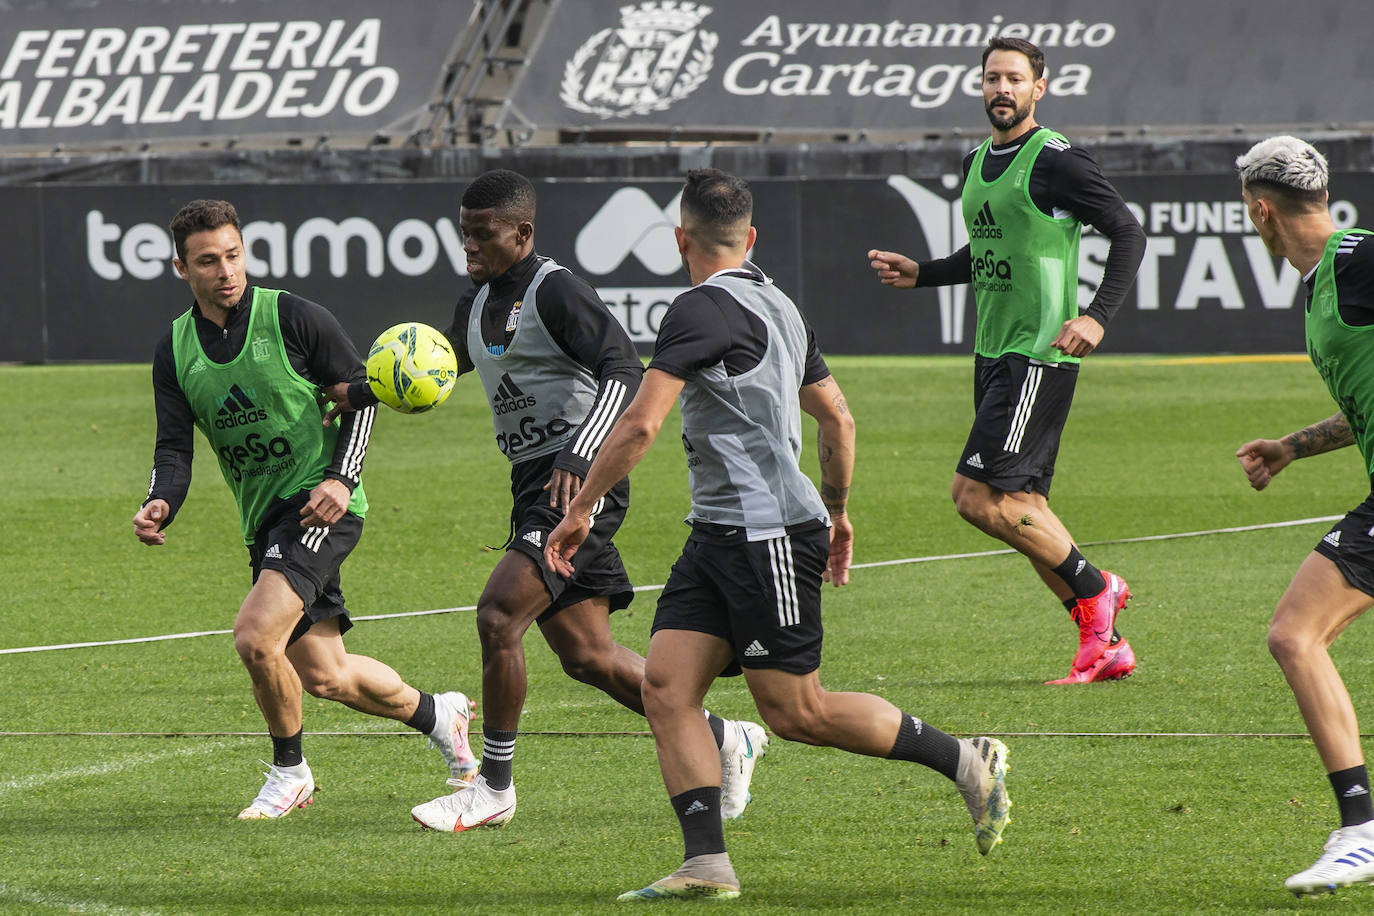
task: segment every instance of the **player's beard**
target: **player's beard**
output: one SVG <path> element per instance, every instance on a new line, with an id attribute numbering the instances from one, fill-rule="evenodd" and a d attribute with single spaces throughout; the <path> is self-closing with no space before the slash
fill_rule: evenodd
<path id="1" fill-rule="evenodd" d="M 1023 107 L 1017 107 L 1013 99 L 1009 97 L 998 97 L 985 105 L 985 110 L 991 124 L 995 129 L 1004 131 L 1013 128 L 1023 122 L 1030 114 L 1032 102 L 1028 100 Z M 998 103 L 1009 102 L 1013 110 L 1009 116 L 1001 117 L 994 113 L 994 109 Z"/>

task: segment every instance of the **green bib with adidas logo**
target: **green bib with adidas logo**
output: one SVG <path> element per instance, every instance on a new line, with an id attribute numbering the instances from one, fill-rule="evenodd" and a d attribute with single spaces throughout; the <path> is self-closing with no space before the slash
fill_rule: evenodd
<path id="1" fill-rule="evenodd" d="M 1367 473 L 1374 477 L 1374 425 L 1369 414 L 1370 406 L 1374 404 L 1374 326 L 1353 327 L 1340 318 L 1335 277 L 1335 256 L 1343 249 L 1353 248 L 1360 238 L 1372 234 L 1363 229 L 1349 229 L 1333 233 L 1328 240 L 1314 277 L 1312 294 L 1306 308 L 1305 337 L 1309 356 L 1348 422 L 1365 463 Z"/>
<path id="2" fill-rule="evenodd" d="M 971 279 L 977 310 L 975 353 L 991 358 L 1013 352 L 1047 362 L 1080 362 L 1050 346 L 1065 321 L 1077 317 L 1078 253 L 1081 225 L 1073 215 L 1058 217 L 1045 214 L 1030 200 L 1029 175 L 1047 141 L 1067 142 L 1061 134 L 1042 128 L 1027 140 L 1003 173 L 993 183 L 982 180 L 982 166 L 991 144 L 991 137 L 977 149 L 962 191 L 962 209 L 969 237 L 972 266 Z"/>
<path id="3" fill-rule="evenodd" d="M 196 424 L 217 454 L 221 472 L 238 502 L 244 543 L 252 545 L 255 532 L 272 502 L 318 486 L 333 456 L 339 425 L 322 426 L 324 403 L 316 386 L 299 375 L 290 364 L 280 334 L 277 300 L 282 291 L 254 288 L 247 337 L 240 353 L 228 364 L 211 361 L 199 344 L 193 312 L 189 310 L 173 322 L 172 341 L 178 382 L 192 408 Z M 366 513 L 367 501 L 361 483 L 352 493 L 348 510 L 361 517 Z"/>

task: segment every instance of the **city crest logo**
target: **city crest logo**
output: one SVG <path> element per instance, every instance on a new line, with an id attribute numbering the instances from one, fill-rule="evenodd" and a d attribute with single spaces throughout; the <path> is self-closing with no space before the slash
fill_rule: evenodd
<path id="1" fill-rule="evenodd" d="M 621 6 L 621 27 L 600 30 L 579 47 L 565 67 L 559 98 L 571 109 L 605 119 L 642 115 L 664 110 L 689 96 L 708 77 L 719 35 L 698 27 L 714 9 L 688 0 L 646 0 L 637 6 Z"/>

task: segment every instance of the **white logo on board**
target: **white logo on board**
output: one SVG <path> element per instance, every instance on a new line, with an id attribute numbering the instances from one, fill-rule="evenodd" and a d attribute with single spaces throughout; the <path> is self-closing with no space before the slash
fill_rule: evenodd
<path id="1" fill-rule="evenodd" d="M 713 63 L 713 51 L 718 43 L 718 34 L 697 27 L 714 10 L 689 0 L 647 0 L 636 6 L 621 6 L 621 27 L 599 30 L 578 48 L 566 65 L 560 93 L 561 101 L 573 110 L 609 119 L 662 111 L 691 94 L 707 77 Z"/>
<path id="2" fill-rule="evenodd" d="M 580 265 L 593 274 L 604 275 L 616 270 L 631 253 L 650 271 L 659 276 L 667 276 L 682 270 L 682 262 L 675 242 L 673 230 L 677 223 L 681 195 L 680 191 L 665 207 L 660 207 L 648 193 L 637 187 L 626 187 L 615 191 L 578 234 L 575 241 L 575 253 Z"/>
<path id="3" fill-rule="evenodd" d="M 903 175 L 891 175 L 886 183 L 903 197 L 912 210 L 923 234 L 932 259 L 945 258 L 968 243 L 968 232 L 963 216 L 961 199 L 948 200 Z M 941 324 L 941 343 L 946 344 L 961 344 L 963 340 L 965 308 L 968 288 L 966 284 L 937 287 Z M 952 190 L 961 184 L 959 175 L 943 175 L 942 184 Z"/>

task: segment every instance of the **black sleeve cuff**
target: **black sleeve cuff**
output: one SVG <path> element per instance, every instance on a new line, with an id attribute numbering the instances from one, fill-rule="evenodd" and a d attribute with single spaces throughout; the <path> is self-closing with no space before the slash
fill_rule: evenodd
<path id="1" fill-rule="evenodd" d="M 574 455 L 570 446 L 559 453 L 554 460 L 554 467 L 572 473 L 581 479 L 585 480 L 590 469 L 591 462 Z"/>
<path id="2" fill-rule="evenodd" d="M 166 516 L 162 519 L 158 529 L 160 531 L 164 530 L 171 525 L 177 514 L 184 499 L 175 499 L 159 494 L 151 494 L 140 504 L 140 508 L 155 500 L 163 500 L 168 506 L 168 511 Z"/>
<path id="3" fill-rule="evenodd" d="M 1083 314 L 1092 318 L 1098 322 L 1105 330 L 1114 314 L 1118 311 L 1119 306 L 1108 306 L 1098 302 L 1092 302 Z"/>
<path id="4" fill-rule="evenodd" d="M 358 483 L 333 468 L 329 468 L 324 471 L 323 476 L 326 479 L 330 479 L 337 480 L 345 484 L 351 494 L 354 491 Z"/>
<path id="5" fill-rule="evenodd" d="M 376 405 L 380 403 L 379 399 L 372 390 L 370 384 L 366 381 L 351 383 L 348 387 L 348 395 L 349 404 L 356 410 Z"/>

